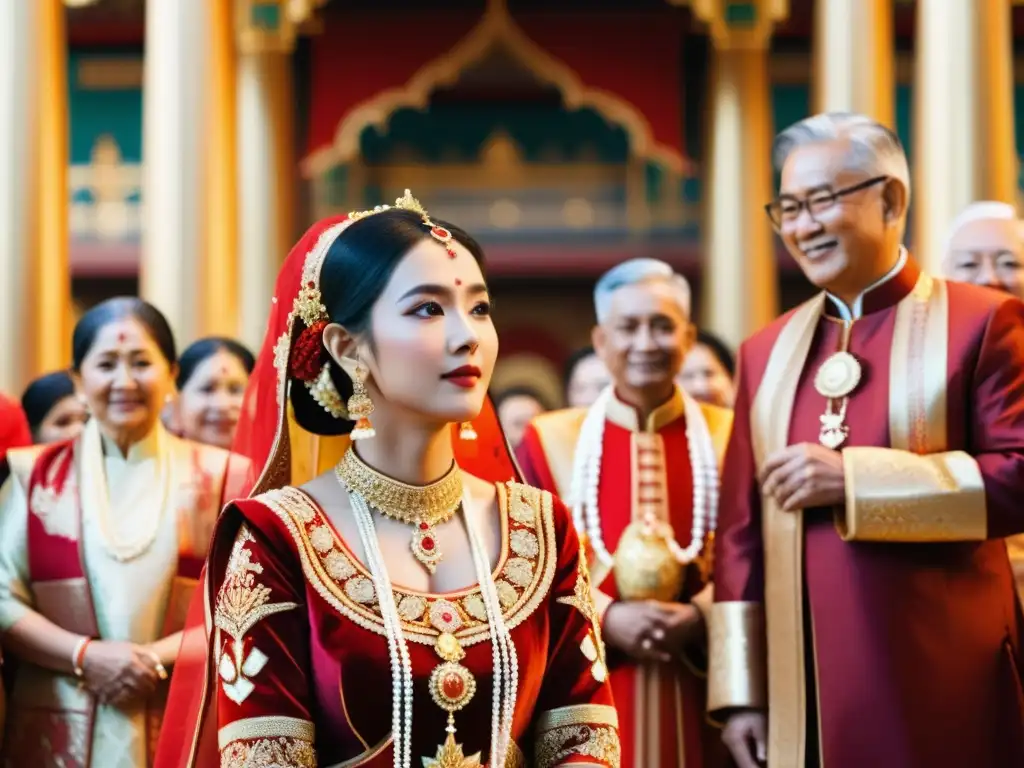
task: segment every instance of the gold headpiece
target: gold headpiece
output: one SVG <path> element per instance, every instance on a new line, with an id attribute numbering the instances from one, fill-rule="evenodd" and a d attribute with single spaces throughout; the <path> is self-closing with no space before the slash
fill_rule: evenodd
<path id="1" fill-rule="evenodd" d="M 417 199 L 413 197 L 410 190 L 406 189 L 403 196 L 396 199 L 394 206 L 386 205 L 379 205 L 370 210 L 349 212 L 348 217 L 350 220 L 354 221 L 392 209 L 399 209 L 412 211 L 421 215 L 426 219 L 428 216 L 427 211 Z"/>

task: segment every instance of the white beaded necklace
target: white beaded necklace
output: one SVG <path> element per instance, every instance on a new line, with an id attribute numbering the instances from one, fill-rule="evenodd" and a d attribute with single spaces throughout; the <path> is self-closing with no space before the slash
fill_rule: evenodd
<path id="1" fill-rule="evenodd" d="M 585 415 L 575 449 L 570 493 L 574 522 L 578 530 L 585 532 L 598 561 L 610 568 L 614 561 L 603 540 L 599 508 L 599 491 L 604 432 L 608 405 L 613 395 L 613 387 L 607 387 Z M 678 562 L 685 565 L 695 559 L 703 547 L 705 534 L 716 531 L 719 487 L 717 459 L 709 428 L 698 403 L 684 392 L 682 394 L 685 412 L 688 447 L 693 479 L 693 516 L 690 543 L 684 549 L 673 539 L 669 540 L 669 546 Z"/>
<path id="2" fill-rule="evenodd" d="M 364 498 L 356 492 L 348 491 L 381 610 L 388 642 L 393 688 L 392 730 L 394 742 L 394 768 L 411 768 L 413 704 L 413 678 L 410 658 L 392 587 L 378 542 L 371 512 Z M 517 699 L 518 679 L 518 661 L 515 646 L 503 617 L 486 550 L 466 511 L 467 497 L 464 493 L 462 507 L 464 519 L 487 617 L 492 647 L 493 681 L 492 723 L 490 765 L 503 766 L 511 741 L 512 723 Z"/>

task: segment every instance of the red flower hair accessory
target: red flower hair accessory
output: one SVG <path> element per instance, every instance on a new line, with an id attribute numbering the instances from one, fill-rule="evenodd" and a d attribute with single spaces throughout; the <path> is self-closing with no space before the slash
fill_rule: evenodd
<path id="1" fill-rule="evenodd" d="M 310 382 L 316 379 L 325 361 L 326 353 L 322 340 L 323 332 L 328 323 L 324 320 L 320 320 L 301 331 L 293 346 L 289 368 L 289 373 L 293 378 L 306 382 Z"/>

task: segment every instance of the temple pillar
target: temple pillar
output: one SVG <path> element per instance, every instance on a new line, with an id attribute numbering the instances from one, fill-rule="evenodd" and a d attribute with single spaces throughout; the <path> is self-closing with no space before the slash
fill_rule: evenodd
<path id="1" fill-rule="evenodd" d="M 189 343 L 202 333 L 202 290 L 204 245 L 203 227 L 206 196 L 202 135 L 206 126 L 205 71 L 207 46 L 196 42 L 206 40 L 208 28 L 206 0 L 147 0 L 146 9 L 143 128 L 143 227 L 140 272 L 140 295 L 165 313 L 180 347 Z"/>
<path id="2" fill-rule="evenodd" d="M 238 262 L 237 133 L 236 54 L 233 0 L 208 0 L 208 99 L 205 162 L 205 172 L 207 196 L 204 258 L 201 265 L 200 318 L 202 335 L 236 336 L 239 330 L 238 285 Z"/>
<path id="3" fill-rule="evenodd" d="M 239 251 L 246 256 L 239 261 L 240 317 L 239 337 L 251 348 L 257 349 L 263 338 L 277 272 L 294 239 L 293 225 L 294 177 L 292 67 L 291 54 L 294 44 L 295 28 L 281 1 L 276 14 L 266 12 L 274 3 L 243 1 L 237 6 L 236 27 L 239 55 L 237 75 L 237 112 Z"/>
<path id="4" fill-rule="evenodd" d="M 1014 139 L 1014 123 L 1011 14 L 1009 0 L 920 0 L 918 5 L 915 70 L 913 167 L 914 189 L 912 202 L 914 251 L 926 269 L 937 273 L 941 270 L 943 238 L 952 219 L 970 202 L 985 199 L 1016 203 L 1018 163 Z"/>
<path id="5" fill-rule="evenodd" d="M 0 77 L 0 104 L 5 118 L 0 125 L 0 199 L 0 321 L 5 333 L 0 348 L 0 389 L 16 397 L 29 379 L 42 373 L 66 367 L 70 364 L 71 304 L 68 229 L 69 208 L 67 190 L 68 137 L 67 116 L 67 69 L 64 9 L 61 0 L 40 0 L 31 4 L 17 0 L 0 0 L 0 67 L 8 76 Z"/>
<path id="6" fill-rule="evenodd" d="M 818 0 L 815 9 L 815 23 L 813 44 L 814 112 L 855 112 L 867 115 L 886 126 L 895 127 L 895 104 L 893 0 Z"/>
<path id="7" fill-rule="evenodd" d="M 705 166 L 705 223 L 702 316 L 701 325 L 736 347 L 743 339 L 775 318 L 778 313 L 778 277 L 772 230 L 763 206 L 773 198 L 773 185 L 770 151 L 773 130 L 768 71 L 768 49 L 772 27 L 788 12 L 787 2 L 768 0 L 743 6 L 754 11 L 753 19 L 726 17 L 721 4 L 707 0 L 692 0 L 695 14 L 710 25 L 712 41 L 709 144 Z"/>

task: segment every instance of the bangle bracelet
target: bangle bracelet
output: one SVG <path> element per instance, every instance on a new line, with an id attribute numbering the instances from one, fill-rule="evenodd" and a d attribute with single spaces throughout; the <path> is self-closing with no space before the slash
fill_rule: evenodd
<path id="1" fill-rule="evenodd" d="M 88 646 L 93 640 L 91 637 L 83 636 L 76 645 L 72 656 L 74 675 L 80 679 L 84 676 L 84 660 L 85 652 Z"/>

